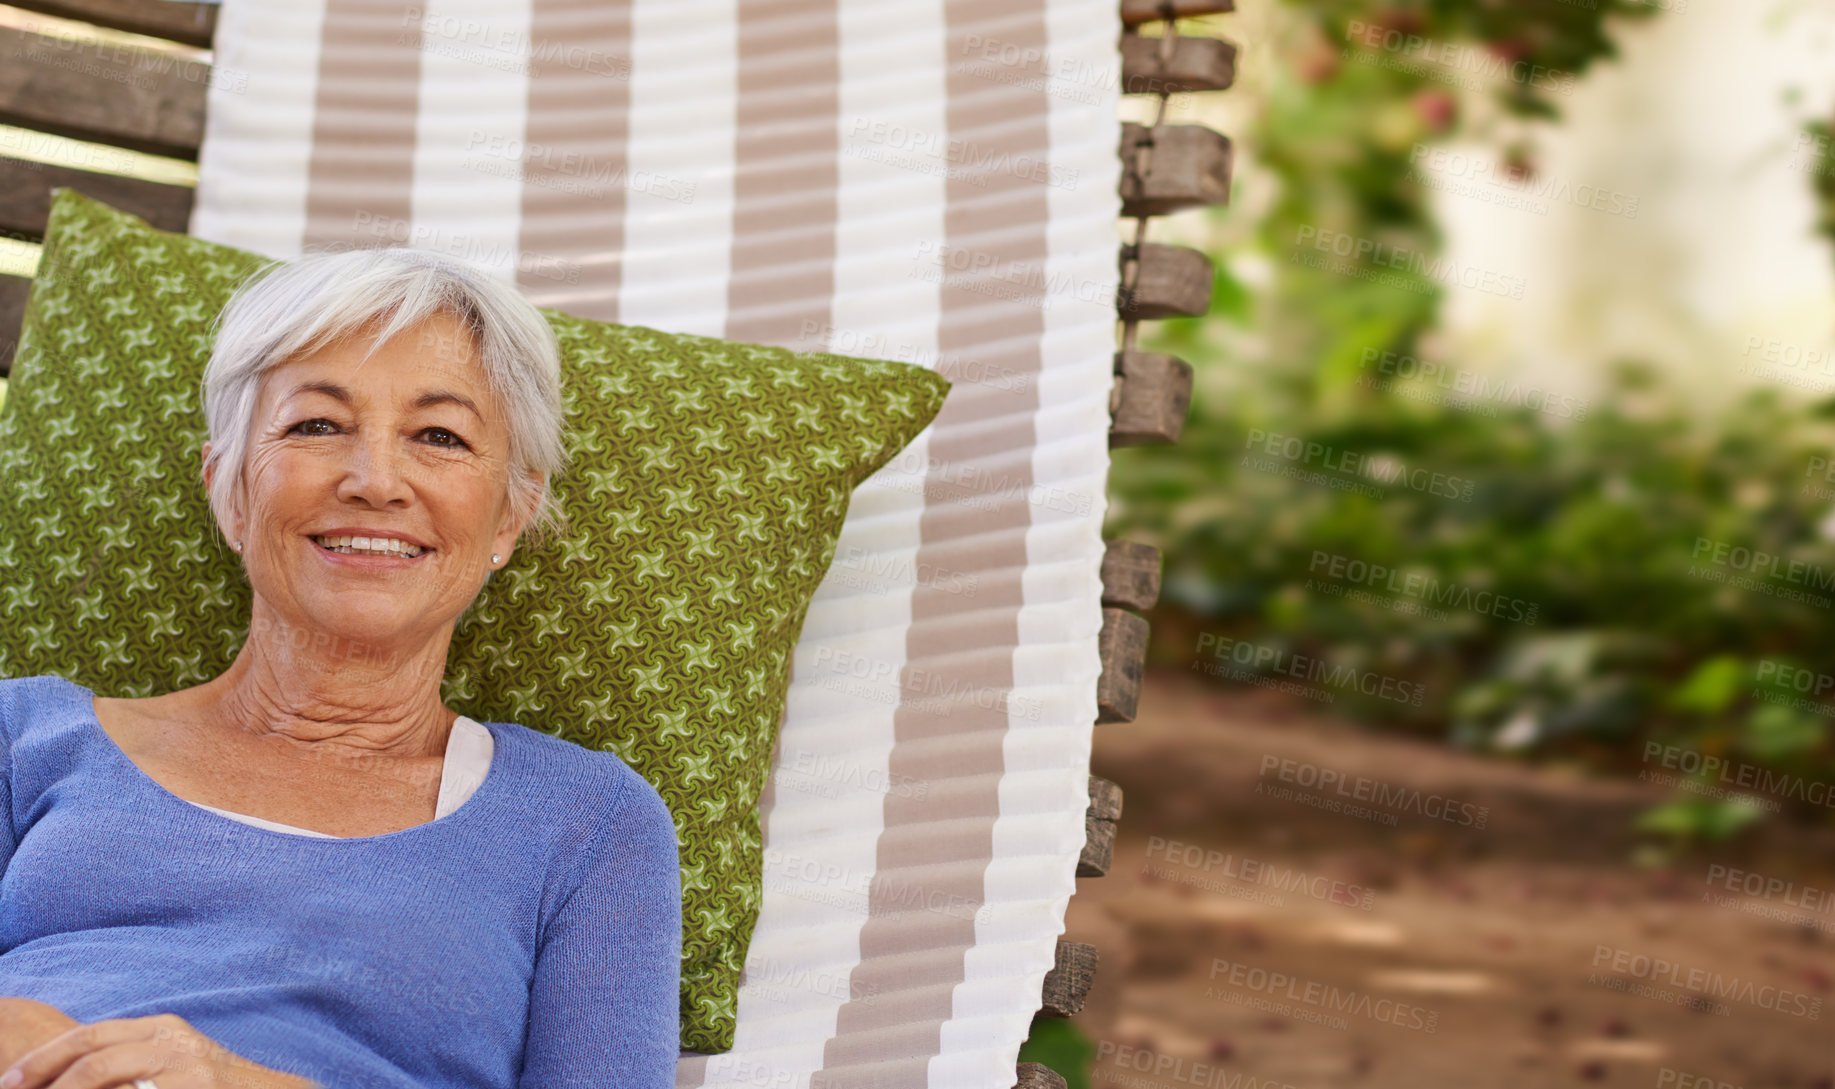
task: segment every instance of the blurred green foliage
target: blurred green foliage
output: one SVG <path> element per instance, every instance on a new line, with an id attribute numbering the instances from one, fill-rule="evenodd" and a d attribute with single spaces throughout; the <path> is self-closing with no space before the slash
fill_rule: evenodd
<path id="1" fill-rule="evenodd" d="M 1096 1051 L 1094 1043 L 1069 1019 L 1040 1014 L 1034 1016 L 1029 1037 L 1019 1050 L 1018 1063 L 1033 1062 L 1043 1064 L 1065 1078 L 1067 1089 L 1091 1089 L 1091 1067 Z"/>
<path id="2" fill-rule="evenodd" d="M 1437 254 L 1441 236 L 1410 160 L 1426 146 L 1463 134 L 1472 71 L 1502 71 L 1492 91 L 1504 117 L 1555 118 L 1560 85 L 1614 54 L 1612 40 L 1658 10 L 1644 3 L 1443 0 L 1408 4 L 1284 3 L 1293 31 L 1274 50 L 1267 109 L 1238 141 L 1242 157 L 1274 175 L 1279 191 L 1248 239 L 1212 254 L 1219 266 L 1212 314 L 1143 328 L 1141 347 L 1182 356 L 1198 371 L 1190 415 L 1179 444 L 1120 451 L 1111 469 L 1109 535 L 1150 541 L 1163 549 L 1165 585 L 1151 652 L 1159 663 L 1291 680 L 1301 654 L 1390 681 L 1389 687 L 1313 682 L 1354 717 L 1476 748 L 1576 761 L 1620 772 L 1659 770 L 1650 741 L 1822 783 L 1830 769 L 1835 660 L 1835 477 L 1834 406 L 1797 407 L 1765 389 L 1697 413 L 1651 361 L 1623 360 L 1591 401 L 1472 390 L 1482 370 L 1439 359 L 1437 375 L 1414 365 L 1441 304 L 1442 283 L 1394 253 Z M 1726 837 L 1757 815 L 1751 804 L 1679 790 L 1676 803 L 1646 816 L 1651 831 L 1688 838 Z M 1306 261 L 1324 231 L 1370 243 L 1321 267 Z M 1828 815 L 1828 806 L 1773 788 L 1781 808 Z M 1532 175 L 1531 147 L 1498 148 L 1510 169 Z M 1740 547 L 1780 559 L 1741 563 Z"/>

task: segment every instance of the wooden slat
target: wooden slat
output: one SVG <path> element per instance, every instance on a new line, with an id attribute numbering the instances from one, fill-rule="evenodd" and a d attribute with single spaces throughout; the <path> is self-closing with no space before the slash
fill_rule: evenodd
<path id="1" fill-rule="evenodd" d="M 1015 1089 L 1067 1089 L 1067 1083 L 1063 1077 L 1043 1064 L 1035 1063 L 1019 1063 L 1017 1067 Z"/>
<path id="2" fill-rule="evenodd" d="M 1157 353 L 1122 352 L 1115 355 L 1115 378 L 1111 399 L 1110 447 L 1175 443 L 1181 434 L 1189 411 L 1193 374 L 1191 365 L 1176 357 Z"/>
<path id="3" fill-rule="evenodd" d="M 1131 26 L 1163 19 L 1168 8 L 1174 18 L 1179 18 L 1233 12 L 1235 8 L 1233 0 L 1121 0 L 1120 11 L 1122 24 Z"/>
<path id="4" fill-rule="evenodd" d="M 1128 252 L 1136 247 L 1122 247 L 1123 278 L 1116 306 L 1124 319 L 1153 320 L 1178 316 L 1201 316 L 1209 310 L 1214 275 L 1212 262 L 1204 253 L 1193 248 L 1149 243 L 1138 245 L 1139 259 L 1132 286 L 1128 284 L 1126 265 Z"/>
<path id="5" fill-rule="evenodd" d="M 1102 605 L 1141 611 L 1151 608 L 1159 597 L 1162 561 L 1160 551 L 1152 545 L 1123 539 L 1107 541 L 1100 569 L 1102 587 Z"/>
<path id="6" fill-rule="evenodd" d="M 31 281 L 24 277 L 0 274 L 0 378 L 9 374 L 21 327 Z"/>
<path id="7" fill-rule="evenodd" d="M 1124 217 L 1163 215 L 1197 206 L 1227 204 L 1230 193 L 1232 149 L 1229 138 L 1203 125 L 1162 125 L 1156 129 L 1133 123 L 1123 124 L 1119 150 L 1122 163 L 1135 165 L 1124 171 L 1119 186 Z"/>
<path id="8" fill-rule="evenodd" d="M 9 6 L 52 16 L 86 22 L 95 25 L 174 41 L 200 48 L 210 48 L 217 19 L 218 5 L 167 0 L 8 0 Z"/>
<path id="9" fill-rule="evenodd" d="M 1104 877 L 1112 865 L 1116 822 L 1095 821 L 1086 815 L 1086 843 L 1080 855 L 1075 873 L 1077 877 Z"/>
<path id="10" fill-rule="evenodd" d="M 1122 810 L 1122 791 L 1114 782 L 1090 775 L 1088 788 L 1090 801 L 1086 814 L 1086 842 L 1077 867 L 1076 877 L 1097 877 L 1106 875 L 1112 863 L 1113 847 L 1117 826 Z"/>
<path id="11" fill-rule="evenodd" d="M 1182 36 L 1164 38 L 1127 34 L 1121 37 L 1122 77 L 1121 90 L 1127 94 L 1153 94 L 1214 91 L 1226 89 L 1233 84 L 1237 51 L 1234 44 L 1218 38 Z M 1170 56 L 1161 56 L 1169 45 Z"/>
<path id="12" fill-rule="evenodd" d="M 1099 957 L 1095 947 L 1082 943 L 1060 940 L 1056 946 L 1054 967 L 1046 974 L 1043 988 L 1041 1012 L 1051 1016 L 1071 1017 L 1082 1009 L 1092 984 Z"/>
<path id="13" fill-rule="evenodd" d="M 1121 818 L 1123 809 L 1123 795 L 1119 786 L 1111 781 L 1095 776 L 1090 776 L 1088 782 L 1089 806 L 1087 812 L 1091 818 L 1109 822 L 1116 822 Z"/>
<path id="14" fill-rule="evenodd" d="M 143 218 L 159 229 L 186 233 L 195 192 L 192 188 L 15 159 L 0 156 L 0 229 L 15 237 L 41 242 L 49 215 L 52 187 L 66 187 Z"/>
<path id="15" fill-rule="evenodd" d="M 1098 724 L 1132 721 L 1137 712 L 1149 632 L 1149 622 L 1136 614 L 1115 608 L 1103 608 L 1103 621 L 1099 636 L 1099 653 L 1102 669 L 1098 684 Z"/>
<path id="16" fill-rule="evenodd" d="M 0 122 L 162 155 L 195 160 L 201 143 L 210 66 L 172 56 L 54 38 L 0 26 Z"/>

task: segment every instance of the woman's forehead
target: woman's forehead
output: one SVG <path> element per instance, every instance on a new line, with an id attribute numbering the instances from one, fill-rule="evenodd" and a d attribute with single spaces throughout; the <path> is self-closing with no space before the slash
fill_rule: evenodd
<path id="1" fill-rule="evenodd" d="M 441 331 L 424 322 L 378 345 L 368 333 L 343 337 L 280 363 L 263 375 L 264 394 L 283 398 L 316 391 L 339 397 L 332 385 L 348 393 L 373 395 L 388 390 L 395 398 L 416 397 L 428 389 L 444 388 L 474 402 L 487 385 L 482 362 L 468 331 L 461 329 Z"/>
<path id="2" fill-rule="evenodd" d="M 415 409 L 451 404 L 467 411 L 480 420 L 486 419 L 488 399 L 478 396 L 476 389 L 464 383 L 440 384 L 439 374 L 420 372 L 409 381 L 387 383 L 388 390 L 377 390 L 378 383 L 346 383 L 333 379 L 300 375 L 281 378 L 269 391 L 281 401 L 304 396 L 322 395 L 355 408 L 381 396 Z"/>

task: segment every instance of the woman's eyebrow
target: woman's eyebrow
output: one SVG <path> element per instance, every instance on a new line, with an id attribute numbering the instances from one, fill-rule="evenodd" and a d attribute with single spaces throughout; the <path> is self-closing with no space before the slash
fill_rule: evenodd
<path id="1" fill-rule="evenodd" d="M 413 401 L 410 407 L 422 408 L 444 403 L 456 404 L 468 410 L 482 421 L 482 414 L 472 400 L 459 393 L 441 389 L 425 391 Z M 308 392 L 320 392 L 348 405 L 355 401 L 349 390 L 337 383 L 325 380 L 316 380 L 298 383 L 289 393 L 289 397 Z"/>

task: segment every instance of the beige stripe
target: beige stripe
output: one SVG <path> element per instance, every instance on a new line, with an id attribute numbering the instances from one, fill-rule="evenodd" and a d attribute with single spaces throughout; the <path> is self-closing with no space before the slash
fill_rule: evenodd
<path id="1" fill-rule="evenodd" d="M 887 793 L 868 918 L 861 935 L 862 960 L 850 978 L 850 993 L 875 997 L 843 1004 L 817 1082 L 826 1088 L 922 1089 L 927 1083 L 927 1060 L 940 1052 L 941 1027 L 952 1015 L 953 988 L 964 979 L 966 950 L 975 944 L 973 910 L 913 911 L 912 885 L 920 886 L 936 903 L 981 905 L 990 859 L 1007 720 L 1004 701 L 984 708 L 977 691 L 1010 692 L 1022 594 L 1019 580 L 994 580 L 969 600 L 932 585 L 916 588 L 889 778 L 927 780 L 941 787 L 916 798 Z M 964 273 L 945 260 L 938 335 L 939 372 L 958 383 L 933 426 L 929 452 L 943 468 L 928 478 L 917 569 L 935 565 L 984 572 L 1024 568 L 1037 382 L 1008 383 L 1003 391 L 968 384 L 968 360 L 1026 375 L 1040 371 L 1043 312 L 1031 280 L 1006 278 L 1022 267 L 1042 270 L 1048 247 L 1047 192 L 1038 182 L 971 152 L 977 146 L 1049 156 L 1048 99 L 1021 79 L 994 81 L 972 66 L 971 40 L 997 39 L 1042 54 L 1048 42 L 1043 0 L 1016 0 L 996 6 L 969 0 L 946 0 L 949 157 L 945 250 L 992 258 L 991 267 Z M 956 483 L 947 467 L 1013 449 L 1003 472 Z M 917 680 L 935 671 L 962 681 L 967 691 L 941 708 Z M 1000 498 L 951 510 L 942 505 L 984 489 Z M 971 533 L 980 538 L 971 553 L 951 541 Z M 948 737 L 947 753 L 921 740 Z"/>
<path id="2" fill-rule="evenodd" d="M 595 320 L 618 321 L 628 170 L 625 147 L 629 129 L 629 86 L 631 46 L 630 4 L 595 0 L 534 0 L 531 21 L 531 55 L 526 127 L 518 283 L 526 290 L 550 298 L 562 298 L 567 312 Z"/>
<path id="3" fill-rule="evenodd" d="M 383 245 L 406 230 L 412 221 L 412 190 L 421 52 L 418 5 L 377 3 L 366 0 L 327 0 L 321 43 L 308 181 L 303 249 L 351 242 L 360 246 Z"/>
<path id="4" fill-rule="evenodd" d="M 735 340 L 821 351 L 827 334 L 833 293 L 838 180 L 839 31 L 833 2 L 815 5 L 806 0 L 739 0 L 737 7 L 737 100 L 733 237 L 725 337 Z M 766 777 L 759 810 L 768 813 L 775 796 L 775 776 Z M 794 654 L 788 667 L 790 685 L 796 682 Z"/>
<path id="5" fill-rule="evenodd" d="M 729 339 L 820 350 L 827 344 L 814 342 L 828 328 L 833 294 L 838 177 L 837 121 L 839 97 L 838 25 L 834 4 L 796 0 L 739 0 L 733 238 L 725 336 Z"/>

